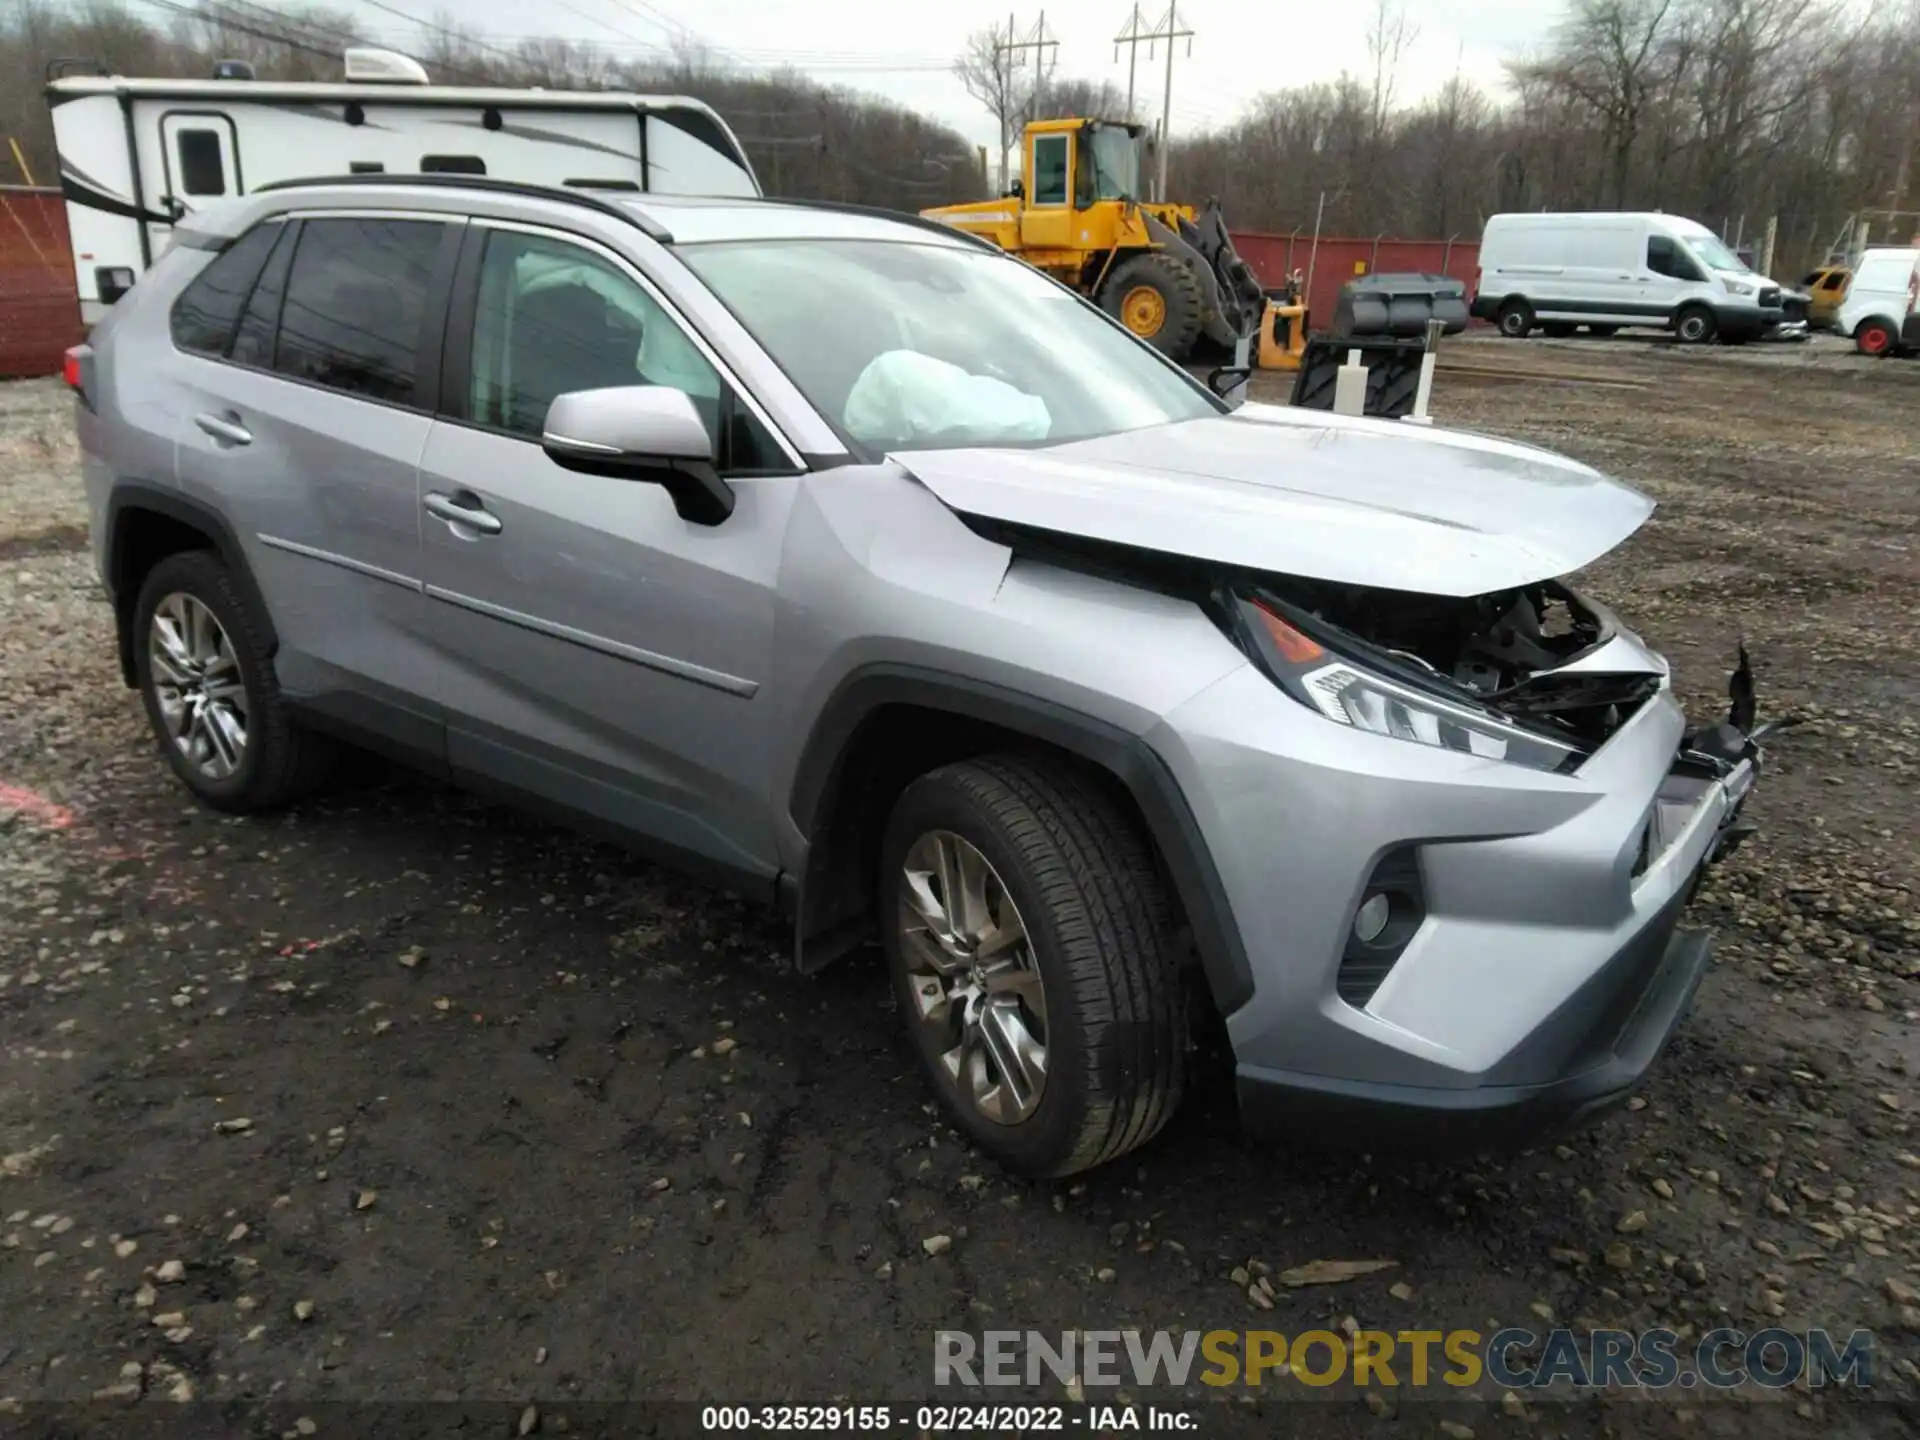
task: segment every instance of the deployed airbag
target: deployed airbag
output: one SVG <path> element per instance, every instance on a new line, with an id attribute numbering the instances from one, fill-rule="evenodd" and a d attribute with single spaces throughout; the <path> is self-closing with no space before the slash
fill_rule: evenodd
<path id="1" fill-rule="evenodd" d="M 1051 416 L 1043 400 L 995 378 L 974 374 L 942 360 L 906 349 L 882 352 L 865 367 L 851 389 L 842 413 L 845 427 L 859 441 L 880 448 L 942 440 L 958 443 L 1002 443 L 1045 440 L 1051 431 Z"/>

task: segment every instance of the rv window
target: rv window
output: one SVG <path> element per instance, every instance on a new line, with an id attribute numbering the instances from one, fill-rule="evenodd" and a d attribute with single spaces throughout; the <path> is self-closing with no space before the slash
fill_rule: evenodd
<path id="1" fill-rule="evenodd" d="M 350 163 L 349 170 L 350 174 L 377 174 L 386 172 L 383 162 L 354 161 Z"/>
<path id="2" fill-rule="evenodd" d="M 170 318 L 173 343 L 183 350 L 215 356 L 225 356 L 242 308 L 284 227 L 276 222 L 257 226 L 215 258 L 187 285 L 175 303 Z"/>
<path id="3" fill-rule="evenodd" d="M 718 373 L 665 310 L 626 273 L 579 246 L 540 237 L 498 232 L 489 237 L 481 271 L 473 332 L 469 419 L 531 438 L 541 435 L 548 406 L 557 395 L 573 390 L 640 385 L 670 386 L 688 394 L 707 422 L 722 471 L 789 470 L 771 437 L 728 393 Z"/>
<path id="4" fill-rule="evenodd" d="M 220 135 L 214 129 L 182 129 L 176 132 L 176 149 L 179 165 L 181 190 L 188 196 L 224 195 L 227 189 Z"/>
<path id="5" fill-rule="evenodd" d="M 628 179 L 593 179 L 577 178 L 567 179 L 562 183 L 567 187 L 595 190 L 604 190 L 628 192 L 638 192 L 640 188 L 635 181 Z"/>
<path id="6" fill-rule="evenodd" d="M 304 222 L 288 279 L 273 368 L 295 378 L 397 404 L 411 404 L 415 395 L 417 354 L 435 260 L 444 228 L 439 222 L 365 217 L 313 219 Z"/>
<path id="7" fill-rule="evenodd" d="M 446 173 L 479 175 L 483 176 L 487 174 L 485 162 L 481 157 L 469 155 L 429 155 L 421 157 L 420 168 L 421 173 Z"/>

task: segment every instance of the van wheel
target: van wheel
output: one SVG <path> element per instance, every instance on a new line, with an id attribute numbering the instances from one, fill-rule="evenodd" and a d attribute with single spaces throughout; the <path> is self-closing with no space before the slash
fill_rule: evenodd
<path id="1" fill-rule="evenodd" d="M 1610 338 L 1618 333 L 1619 326 L 1610 324 L 1597 324 L 1588 326 L 1589 333 L 1598 338 Z"/>
<path id="2" fill-rule="evenodd" d="M 168 555 L 149 572 L 136 601 L 133 621 L 135 673 L 156 741 L 175 774 L 200 800 L 217 809 L 234 813 L 254 812 L 283 804 L 318 786 L 331 768 L 336 746 L 325 737 L 300 729 L 286 710 L 263 636 L 266 628 L 222 561 L 207 550 Z"/>
<path id="3" fill-rule="evenodd" d="M 910 783 L 893 810 L 881 846 L 880 929 L 899 1004 L 916 1050 L 950 1120 L 1000 1163 L 1021 1174 L 1057 1177 L 1104 1163 L 1144 1143 L 1163 1127 L 1180 1101 L 1188 1030 L 1169 907 L 1149 843 L 1105 789 L 1066 766 L 1016 754 L 948 764 Z"/>
<path id="4" fill-rule="evenodd" d="M 1882 357 L 1892 352 L 1895 346 L 1895 335 L 1890 325 L 1880 320 L 1868 320 L 1860 324 L 1855 330 L 1854 339 L 1858 353 L 1875 357 Z"/>
<path id="5" fill-rule="evenodd" d="M 1523 300 L 1509 299 L 1500 306 L 1496 318 L 1500 333 L 1506 337 L 1518 339 L 1526 337 L 1534 325 L 1534 313 L 1530 305 Z"/>
<path id="6" fill-rule="evenodd" d="M 1675 331 L 1681 343 L 1694 344 L 1710 343 L 1717 336 L 1717 319 L 1709 308 L 1695 305 L 1683 308 L 1679 313 L 1675 325 Z"/>

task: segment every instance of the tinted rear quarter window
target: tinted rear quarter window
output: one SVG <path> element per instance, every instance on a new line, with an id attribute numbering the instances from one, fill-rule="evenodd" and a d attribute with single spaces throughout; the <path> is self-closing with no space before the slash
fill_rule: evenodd
<path id="1" fill-rule="evenodd" d="M 272 368 L 275 334 L 279 321 L 291 259 L 297 243 L 298 222 L 273 227 L 284 232 L 262 271 L 243 312 L 229 354 L 234 362 L 264 368 Z"/>
<path id="2" fill-rule="evenodd" d="M 287 283 L 275 357 L 275 369 L 291 377 L 402 406 L 414 403 L 421 332 L 436 256 L 446 226 L 434 221 L 366 218 L 321 218 L 304 222 Z"/>
<path id="3" fill-rule="evenodd" d="M 242 310 L 273 249 L 286 227 L 275 222 L 258 225 L 216 257 L 187 285 L 174 304 L 170 318 L 171 335 L 178 348 L 200 354 L 225 355 Z"/>

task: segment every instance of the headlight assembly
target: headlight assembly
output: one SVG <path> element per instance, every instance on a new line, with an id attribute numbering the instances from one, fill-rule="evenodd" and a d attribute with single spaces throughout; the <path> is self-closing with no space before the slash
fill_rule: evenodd
<path id="1" fill-rule="evenodd" d="M 1239 606 L 1270 674 L 1286 693 L 1331 721 L 1374 734 L 1545 771 L 1558 770 L 1583 753 L 1578 747 L 1548 737 L 1468 700 L 1452 700 L 1415 685 L 1404 683 L 1330 650 L 1260 600 L 1241 599 Z"/>

